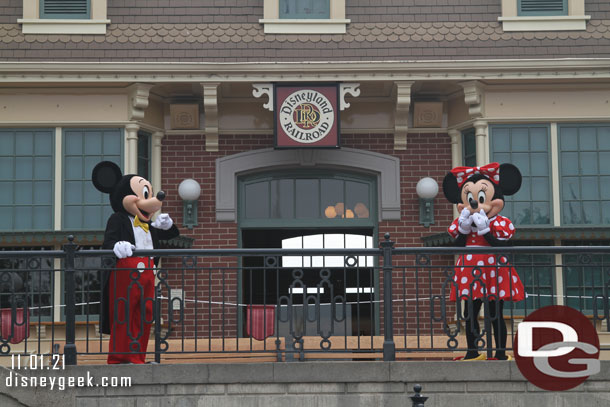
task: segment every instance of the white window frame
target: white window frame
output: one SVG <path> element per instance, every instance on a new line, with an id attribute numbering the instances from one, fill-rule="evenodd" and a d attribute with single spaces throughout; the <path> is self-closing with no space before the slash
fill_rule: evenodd
<path id="1" fill-rule="evenodd" d="M 279 14 L 279 0 L 264 0 L 264 19 L 259 19 L 259 23 L 263 24 L 265 34 L 345 34 L 350 20 L 345 18 L 345 0 L 330 0 L 330 19 L 280 19 Z"/>
<path id="2" fill-rule="evenodd" d="M 502 16 L 497 18 L 502 24 L 503 30 L 507 32 L 512 31 L 557 31 L 586 30 L 586 22 L 592 17 L 589 15 L 585 15 L 585 0 L 568 0 L 568 15 L 540 16 L 518 16 L 518 0 L 502 0 Z"/>
<path id="3" fill-rule="evenodd" d="M 23 18 L 16 21 L 22 25 L 22 30 L 23 34 L 106 34 L 106 29 L 110 21 L 107 17 L 107 0 L 91 0 L 91 19 L 40 19 L 40 0 L 23 0 Z"/>

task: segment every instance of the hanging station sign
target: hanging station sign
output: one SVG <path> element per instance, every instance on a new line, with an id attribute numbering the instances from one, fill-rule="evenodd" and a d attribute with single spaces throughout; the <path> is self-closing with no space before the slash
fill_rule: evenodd
<path id="1" fill-rule="evenodd" d="M 339 84 L 301 85 L 276 84 L 274 88 L 275 92 L 275 105 L 273 110 L 275 118 L 275 148 L 336 148 L 340 147 L 339 94 Z"/>

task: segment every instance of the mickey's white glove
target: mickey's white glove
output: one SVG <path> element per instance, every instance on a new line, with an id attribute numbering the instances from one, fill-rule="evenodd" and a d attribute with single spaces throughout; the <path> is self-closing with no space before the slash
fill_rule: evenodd
<path id="1" fill-rule="evenodd" d="M 490 222 L 484 210 L 483 209 L 478 213 L 474 213 L 472 216 L 475 225 L 478 231 L 478 235 L 481 236 L 486 234 L 490 232 L 489 224 Z"/>
<path id="2" fill-rule="evenodd" d="M 473 222 L 473 219 L 471 215 L 469 210 L 466 208 L 464 208 L 461 213 L 458 219 L 458 231 L 462 234 L 469 234 L 473 231 L 471 226 Z"/>
<path id="3" fill-rule="evenodd" d="M 170 229 L 173 225 L 173 221 L 170 217 L 169 214 L 163 214 L 163 213 L 158 215 L 154 222 L 150 225 L 158 229 L 166 230 Z"/>
<path id="4" fill-rule="evenodd" d="M 121 259 L 132 256 L 135 246 L 130 243 L 131 242 L 123 241 L 119 241 L 115 243 L 113 250 L 117 258 Z"/>

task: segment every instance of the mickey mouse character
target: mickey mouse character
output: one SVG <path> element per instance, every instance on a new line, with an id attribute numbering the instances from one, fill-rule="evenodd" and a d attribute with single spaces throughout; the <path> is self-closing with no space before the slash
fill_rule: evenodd
<path id="1" fill-rule="evenodd" d="M 102 272 L 101 283 L 103 288 L 101 318 L 101 331 L 111 335 L 109 345 L 108 364 L 127 363 L 144 364 L 152 320 L 155 275 L 153 269 L 158 259 L 139 257 L 132 257 L 133 250 L 144 250 L 159 248 L 159 240 L 166 240 L 179 236 L 179 231 L 168 214 L 160 214 L 151 224 L 151 216 L 161 208 L 165 193 L 160 190 L 155 197 L 151 182 L 138 175 L 122 175 L 120 168 L 114 162 L 104 161 L 97 164 L 92 171 L 92 182 L 99 191 L 110 194 L 110 202 L 114 212 L 107 221 L 102 249 L 112 249 L 118 259 L 114 270 Z"/>
<path id="2" fill-rule="evenodd" d="M 515 227 L 509 219 L 498 214 L 504 207 L 504 195 L 514 195 L 520 188 L 522 180 L 521 172 L 512 164 L 493 163 L 480 167 L 455 167 L 445 177 L 443 183 L 443 192 L 449 201 L 456 204 L 460 214 L 447 229 L 456 246 L 477 247 L 508 245 L 508 240 L 514 235 Z M 486 360 L 486 354 L 479 355 L 476 344 L 479 333 L 478 314 L 485 299 L 489 300 L 489 315 L 484 316 L 492 323 L 496 345 L 495 359 L 502 360 L 511 359 L 505 354 L 507 333 L 503 312 L 504 301 L 522 301 L 525 297 L 525 289 L 515 269 L 510 265 L 505 257 L 491 254 L 470 254 L 460 256 L 456 263 L 454 281 L 450 296 L 451 301 L 468 300 L 465 312 L 466 332 L 468 351 L 463 360 Z"/>

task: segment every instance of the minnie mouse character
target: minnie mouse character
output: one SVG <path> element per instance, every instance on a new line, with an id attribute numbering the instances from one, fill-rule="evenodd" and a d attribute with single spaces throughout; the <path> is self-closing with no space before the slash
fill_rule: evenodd
<path id="1" fill-rule="evenodd" d="M 443 183 L 443 192 L 449 201 L 456 204 L 460 215 L 449 227 L 448 232 L 455 240 L 455 246 L 478 247 L 508 245 L 508 240 L 514 235 L 515 227 L 509 219 L 498 214 L 504 208 L 504 195 L 514 195 L 520 188 L 522 180 L 521 172 L 512 164 L 493 163 L 480 167 L 455 167 L 445 177 Z M 505 257 L 491 254 L 469 254 L 460 256 L 456 264 L 450 299 L 454 302 L 458 299 L 468 301 L 465 311 L 466 332 L 468 351 L 463 360 L 485 360 L 486 354 L 479 355 L 476 344 L 479 333 L 478 315 L 484 300 L 489 300 L 489 315 L 484 316 L 492 322 L 496 347 L 495 359 L 504 360 L 511 358 L 505 354 L 507 333 L 506 325 L 503 316 L 504 301 L 522 301 L 525 297 L 524 287 L 515 269 L 510 265 Z"/>
<path id="2" fill-rule="evenodd" d="M 109 345 L 108 364 L 126 363 L 143 364 L 145 360 L 151 325 L 153 320 L 154 274 L 153 269 L 158 259 L 139 257 L 132 257 L 133 250 L 146 250 L 159 248 L 159 240 L 166 240 L 179 236 L 179 231 L 168 214 L 160 214 L 151 224 L 151 216 L 161 208 L 165 193 L 160 190 L 155 197 L 151 182 L 138 175 L 122 175 L 120 168 L 112 162 L 104 161 L 97 164 L 92 172 L 92 182 L 99 191 L 110 194 L 110 202 L 114 212 L 107 221 L 102 249 L 112 249 L 118 259 L 115 269 L 108 272 L 102 272 L 101 280 L 102 290 L 101 331 L 111 335 Z"/>

